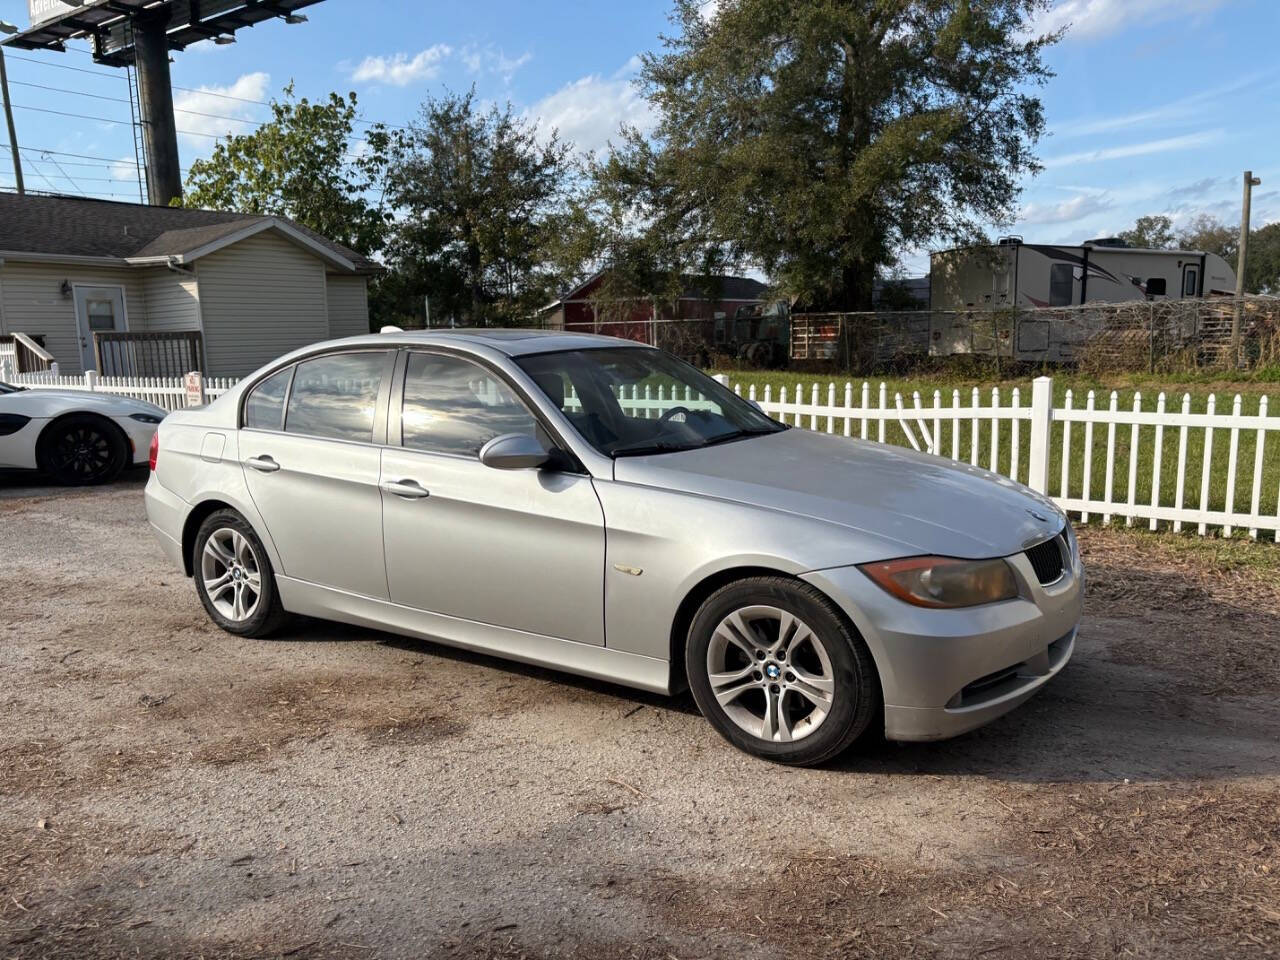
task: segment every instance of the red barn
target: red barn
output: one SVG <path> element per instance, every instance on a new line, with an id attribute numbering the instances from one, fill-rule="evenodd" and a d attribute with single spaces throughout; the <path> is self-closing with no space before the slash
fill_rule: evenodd
<path id="1" fill-rule="evenodd" d="M 686 274 L 681 295 L 675 302 L 661 301 L 655 296 L 634 298 L 606 308 L 594 299 L 603 281 L 604 273 L 598 273 L 542 309 L 539 314 L 546 328 L 603 334 L 668 348 L 679 354 L 688 354 L 690 344 L 703 344 L 709 348 L 716 340 L 716 320 L 734 317 L 739 308 L 762 304 L 766 286 L 757 280 L 737 276 L 701 277 Z"/>

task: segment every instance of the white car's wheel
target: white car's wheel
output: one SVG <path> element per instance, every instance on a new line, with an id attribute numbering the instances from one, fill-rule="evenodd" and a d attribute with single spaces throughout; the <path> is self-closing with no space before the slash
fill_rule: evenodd
<path id="1" fill-rule="evenodd" d="M 129 459 L 128 443 L 121 430 L 105 418 L 89 414 L 74 414 L 56 419 L 43 430 L 37 443 L 37 466 L 58 483 L 66 485 L 86 485 L 110 482 L 122 472 Z"/>

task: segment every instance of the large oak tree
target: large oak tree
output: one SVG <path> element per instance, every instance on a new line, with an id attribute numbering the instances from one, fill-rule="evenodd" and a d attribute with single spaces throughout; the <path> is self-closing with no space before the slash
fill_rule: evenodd
<path id="1" fill-rule="evenodd" d="M 662 51 L 644 56 L 639 82 L 660 119 L 652 132 L 624 129 L 620 145 L 597 171 L 597 192 L 603 203 L 629 205 L 631 221 L 652 262 L 703 272 L 751 263 L 775 279 L 781 291 L 815 304 L 848 309 L 869 308 L 875 272 L 903 249 L 939 242 L 959 243 L 980 237 L 984 224 L 1009 219 L 1022 177 L 1038 169 L 1032 150 L 1045 122 L 1035 87 L 1049 76 L 1041 54 L 1058 36 L 1035 36 L 1029 31 L 1047 0 L 722 0 L 711 17 L 700 0 L 676 0 L 673 35 L 664 37 Z"/>

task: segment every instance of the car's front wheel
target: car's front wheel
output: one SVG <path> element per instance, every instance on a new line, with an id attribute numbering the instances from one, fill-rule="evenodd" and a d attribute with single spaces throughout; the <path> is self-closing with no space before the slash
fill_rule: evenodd
<path id="1" fill-rule="evenodd" d="M 281 605 L 271 565 L 261 540 L 240 514 L 230 509 L 213 512 L 201 524 L 194 541 L 192 563 L 198 594 L 211 619 L 224 630 L 240 636 L 264 637 L 276 630 L 283 621 L 285 614 Z"/>
<path id="2" fill-rule="evenodd" d="M 778 763 L 802 765 L 819 764 L 843 751 L 865 732 L 880 710 L 880 689 L 874 663 L 864 642 L 849 626 L 828 598 L 808 584 L 782 577 L 757 577 L 731 583 L 709 596 L 693 619 L 686 647 L 686 667 L 690 688 L 703 715 L 727 740 L 747 752 Z"/>
<path id="3" fill-rule="evenodd" d="M 54 421 L 41 433 L 37 447 L 37 467 L 59 483 L 65 485 L 90 485 L 110 482 L 120 474 L 128 463 L 129 453 L 127 440 L 119 428 L 104 418 L 87 414 L 74 414 Z"/>

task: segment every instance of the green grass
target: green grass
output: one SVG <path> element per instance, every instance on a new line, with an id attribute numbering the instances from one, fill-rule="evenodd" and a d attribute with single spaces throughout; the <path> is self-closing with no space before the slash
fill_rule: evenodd
<path id="1" fill-rule="evenodd" d="M 1261 397 L 1270 396 L 1270 412 L 1280 427 L 1280 385 L 1271 380 L 1271 372 L 1263 371 L 1233 381 L 1199 374 L 1157 376 L 1132 374 L 1098 377 L 1075 374 L 1054 376 L 1054 407 L 1061 408 L 1070 389 L 1074 407 L 1084 407 L 1090 390 L 1094 391 L 1096 408 L 1107 408 L 1114 390 L 1120 410 L 1131 410 L 1139 392 L 1143 410 L 1155 411 L 1158 393 L 1165 392 L 1167 411 L 1180 411 L 1184 394 L 1189 395 L 1191 412 L 1205 413 L 1210 394 L 1216 395 L 1216 413 L 1230 414 L 1235 395 L 1241 395 L 1244 415 L 1257 414 Z M 1021 406 L 1031 402 L 1031 377 L 1006 380 L 937 374 L 933 376 L 870 378 L 872 405 L 877 405 L 880 380 L 886 383 L 889 406 L 899 391 L 908 409 L 913 406 L 912 392 L 918 391 L 924 407 L 932 407 L 935 390 L 940 391 L 943 407 L 953 406 L 953 390 L 959 390 L 961 406 L 970 406 L 972 387 L 979 386 L 981 405 L 991 404 L 991 386 L 999 386 L 1002 405 L 1009 405 L 1014 387 L 1019 389 Z M 804 402 L 811 402 L 813 384 L 819 385 L 819 404 L 827 404 L 828 384 L 836 384 L 836 405 L 843 405 L 845 379 L 786 372 L 725 370 L 732 384 L 741 384 L 744 396 L 752 383 L 760 399 L 767 383 L 776 402 L 784 386 L 793 403 L 800 388 Z M 1257 432 L 1239 431 L 1233 506 L 1237 512 L 1249 512 L 1252 500 Z M 1274 516 L 1280 506 L 1280 433 L 1270 431 L 1265 439 L 1259 513 Z M 1211 510 L 1226 510 L 1230 430 L 1214 429 L 1208 503 Z M 1187 465 L 1182 506 L 1200 506 L 1205 430 L 1196 428 L 1187 430 Z M 1151 503 L 1156 426 L 1140 427 L 1133 502 Z M 1132 427 L 1116 425 L 1111 501 L 1119 503 L 1129 500 Z M 1180 434 L 1179 427 L 1163 429 L 1159 504 L 1174 507 Z M 1104 499 L 1108 425 L 1093 424 L 1090 488 L 1094 499 Z M 1085 424 L 1072 424 L 1068 481 L 1069 496 L 1081 497 L 1084 482 Z M 1062 495 L 1062 438 L 1066 423 L 1055 424 L 1048 483 L 1051 495 Z M 999 424 L 999 457 L 995 469 L 1007 475 L 1012 462 L 1012 432 L 1009 420 Z M 1029 424 L 1022 423 L 1018 434 L 1018 479 L 1026 482 L 1029 451 Z M 991 467 L 991 422 L 980 424 L 977 463 Z M 972 452 L 971 421 L 960 422 L 959 459 L 970 462 Z M 895 419 L 886 423 L 886 442 L 909 445 L 902 428 Z M 951 424 L 941 421 L 941 453 L 952 454 Z M 861 404 L 861 379 L 854 380 L 854 407 Z M 878 424 L 868 422 L 868 437 L 877 437 Z M 831 428 L 842 434 L 844 421 L 836 419 Z M 827 430 L 827 419 L 819 416 L 816 428 Z M 853 420 L 852 435 L 860 435 L 861 423 Z M 800 425 L 810 427 L 807 415 Z"/>

